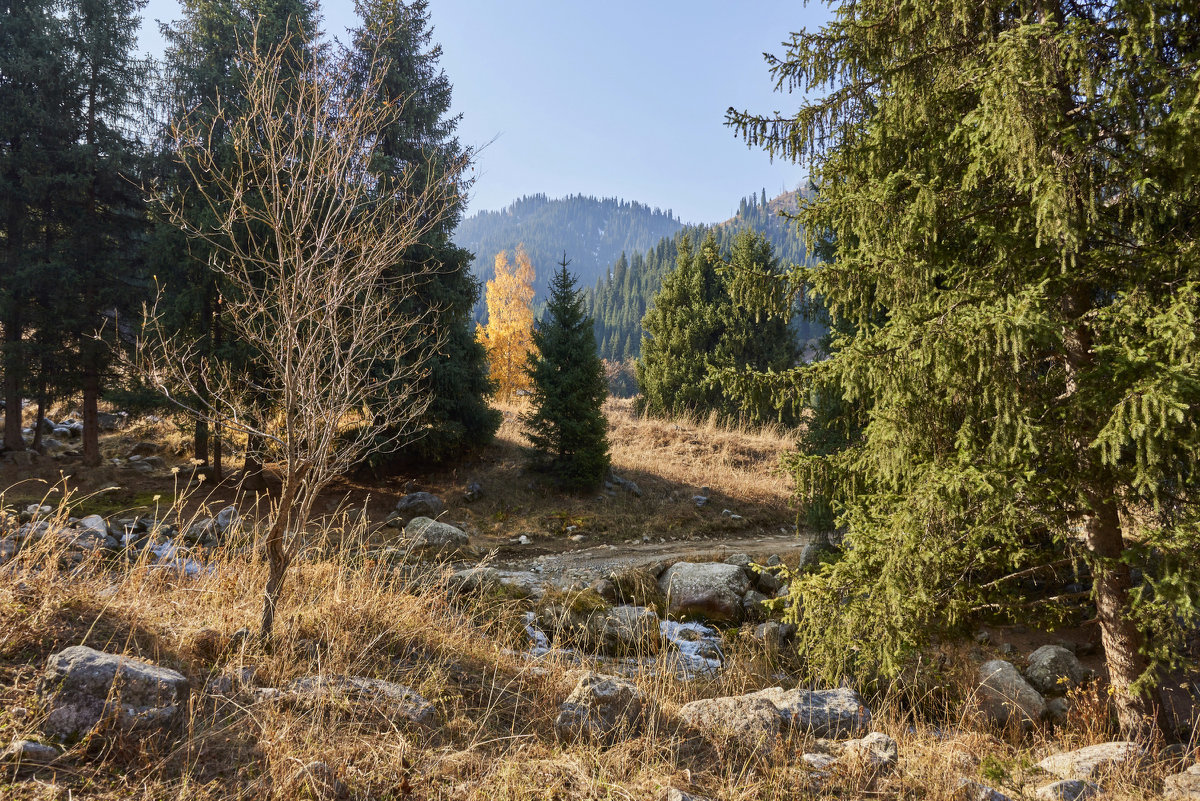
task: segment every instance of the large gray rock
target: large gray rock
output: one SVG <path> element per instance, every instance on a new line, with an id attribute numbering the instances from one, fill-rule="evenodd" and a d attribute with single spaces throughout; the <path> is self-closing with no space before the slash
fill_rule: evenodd
<path id="1" fill-rule="evenodd" d="M 1060 695 L 1083 682 L 1088 673 L 1073 653 L 1064 647 L 1056 645 L 1044 645 L 1036 650 L 1030 655 L 1025 673 L 1026 678 L 1031 686 L 1044 695 Z"/>
<path id="2" fill-rule="evenodd" d="M 47 734 L 67 739 L 81 737 L 102 721 L 111 717 L 119 730 L 126 731 L 168 727 L 179 721 L 186 704 L 190 689 L 188 681 L 181 673 L 137 659 L 101 652 L 85 646 L 71 646 L 51 656 L 39 684 L 39 694 L 48 709 L 43 727 Z"/>
<path id="3" fill-rule="evenodd" d="M 292 682 L 286 691 L 292 701 L 308 706 L 316 702 L 337 703 L 346 703 L 356 708 L 382 717 L 392 723 L 411 723 L 430 725 L 435 721 L 436 711 L 432 704 L 419 694 L 405 685 L 374 678 L 354 676 L 315 676 L 298 679 Z"/>
<path id="4" fill-rule="evenodd" d="M 445 505 L 441 498 L 431 493 L 422 491 L 405 494 L 396 504 L 396 511 L 405 517 L 410 518 L 422 517 L 435 518 L 444 512 Z"/>
<path id="5" fill-rule="evenodd" d="M 581 676 L 576 685 L 561 706 L 555 725 L 556 734 L 562 741 L 612 742 L 616 740 L 636 736 L 640 728 L 643 705 L 642 695 L 637 686 L 628 680 L 613 676 L 589 672 Z"/>
<path id="6" fill-rule="evenodd" d="M 1038 763 L 1038 767 L 1047 772 L 1065 779 L 1074 779 L 1093 781 L 1101 778 L 1111 771 L 1125 765 L 1138 763 L 1146 757 L 1146 751 L 1137 743 L 1126 741 L 1116 741 L 1051 755 Z"/>
<path id="7" fill-rule="evenodd" d="M 427 554 L 449 554 L 467 549 L 469 545 L 469 537 L 465 532 L 453 526 L 424 517 L 417 517 L 409 522 L 404 530 L 406 538 L 414 549 Z"/>
<path id="8" fill-rule="evenodd" d="M 666 801 L 711 801 L 706 797 L 686 793 L 676 788 L 669 788 L 666 797 Z"/>
<path id="9" fill-rule="evenodd" d="M 1009 796 L 994 789 L 968 779 L 962 779 L 959 783 L 953 796 L 956 801 L 1013 801 Z"/>
<path id="10" fill-rule="evenodd" d="M 649 608 L 634 606 L 617 606 L 607 611 L 597 622 L 597 633 L 602 653 L 617 656 L 642 656 L 657 653 L 660 646 L 660 621 L 658 615 Z"/>
<path id="11" fill-rule="evenodd" d="M 1046 715 L 1046 705 L 1043 696 L 1029 685 L 1013 665 L 1005 660 L 992 660 L 981 665 L 979 672 L 979 685 L 975 692 L 981 708 L 994 723 L 1001 726 L 1017 723 L 1027 729 Z"/>
<path id="12" fill-rule="evenodd" d="M 76 528 L 82 533 L 104 539 L 109 535 L 109 528 L 107 523 L 103 517 L 99 515 L 93 514 L 83 518 L 76 523 Z"/>
<path id="13" fill-rule="evenodd" d="M 1200 772 L 1190 771 L 1166 777 L 1163 783 L 1163 797 L 1168 801 L 1200 801 Z"/>
<path id="14" fill-rule="evenodd" d="M 773 705 L 784 722 L 793 729 L 820 738 L 844 738 L 866 735 L 871 721 L 871 713 L 857 692 L 848 688 L 812 691 L 803 689 L 784 690 L 777 687 L 758 691 L 750 696 L 764 699 Z"/>
<path id="15" fill-rule="evenodd" d="M 782 722 L 778 711 L 769 700 L 752 695 L 697 700 L 683 706 L 678 713 L 683 724 L 719 748 L 731 745 L 740 751 L 758 757 L 767 757 L 773 749 L 780 732 Z"/>
<path id="16" fill-rule="evenodd" d="M 720 563 L 691 563 L 681 562 L 670 567 L 659 579 L 659 588 L 667 600 L 668 615 L 679 618 L 701 618 L 716 622 L 740 622 L 744 615 L 742 599 L 751 584 L 744 570 L 736 565 Z"/>

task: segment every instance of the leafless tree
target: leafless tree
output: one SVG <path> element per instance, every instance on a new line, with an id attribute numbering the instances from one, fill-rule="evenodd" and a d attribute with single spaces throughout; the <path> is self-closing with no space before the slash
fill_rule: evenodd
<path id="1" fill-rule="evenodd" d="M 165 189 L 154 194 L 166 218 L 213 253 L 210 266 L 223 280 L 223 323 L 250 355 L 249 371 L 203 355 L 198 343 L 168 329 L 158 304 L 148 309 L 136 357 L 140 371 L 158 389 L 200 418 L 260 441 L 269 460 L 278 463 L 282 489 L 270 506 L 265 544 L 270 573 L 265 587 L 261 635 L 268 642 L 284 577 L 319 492 L 363 457 L 409 440 L 429 400 L 419 388 L 439 339 L 421 305 L 402 302 L 438 269 L 436 263 L 398 270 L 406 251 L 450 213 L 456 199 L 455 169 L 430 170 L 412 164 L 406 180 L 376 181 L 369 169 L 379 136 L 404 110 L 400 104 L 380 105 L 372 81 L 352 80 L 344 60 L 304 51 L 288 42 L 272 48 L 244 47 L 238 61 L 243 79 L 236 105 L 218 102 L 215 114 L 200 122 L 185 114 L 172 132 L 177 155 L 192 177 L 193 198 Z M 197 201 L 209 213 L 203 225 L 192 211 Z"/>

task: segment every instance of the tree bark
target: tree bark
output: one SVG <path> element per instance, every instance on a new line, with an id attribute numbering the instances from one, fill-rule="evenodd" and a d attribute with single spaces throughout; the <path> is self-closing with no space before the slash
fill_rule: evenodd
<path id="1" fill-rule="evenodd" d="M 209 429 L 207 420 L 204 418 L 197 418 L 195 422 L 194 437 L 194 457 L 201 468 L 209 468 Z"/>
<path id="2" fill-rule="evenodd" d="M 287 568 L 293 555 L 287 545 L 287 527 L 297 493 L 305 480 L 311 466 L 307 463 L 293 470 L 290 465 L 277 510 L 276 517 L 266 538 L 265 547 L 269 568 L 269 576 L 264 588 L 264 602 L 259 636 L 264 648 L 268 648 L 271 643 L 276 610 Z"/>
<path id="3" fill-rule="evenodd" d="M 1165 712 L 1156 686 L 1136 692 L 1133 686 L 1149 667 L 1148 662 L 1142 651 L 1143 635 L 1126 615 L 1129 604 L 1129 592 L 1132 585 L 1130 566 L 1120 559 L 1125 547 L 1115 498 L 1092 498 L 1094 513 L 1084 520 L 1084 537 L 1092 555 L 1093 593 L 1113 696 L 1122 735 L 1130 738 L 1146 739 L 1168 730 Z"/>
<path id="4" fill-rule="evenodd" d="M 99 372 L 93 364 L 86 364 L 83 373 L 83 429 L 82 433 L 83 455 L 83 465 L 88 466 L 98 466 L 101 461 L 99 446 L 98 398 L 99 394 Z"/>
<path id="5" fill-rule="evenodd" d="M 263 471 L 263 464 L 261 458 L 261 438 L 250 434 L 247 439 L 247 448 L 240 486 L 242 490 L 250 492 L 262 492 L 267 489 Z"/>
<path id="6" fill-rule="evenodd" d="M 8 319 L 5 320 L 5 346 L 4 381 L 5 415 L 4 448 L 9 451 L 20 451 L 26 448 L 22 433 L 22 356 L 21 352 L 23 327 L 19 308 L 15 307 L 9 310 Z"/>

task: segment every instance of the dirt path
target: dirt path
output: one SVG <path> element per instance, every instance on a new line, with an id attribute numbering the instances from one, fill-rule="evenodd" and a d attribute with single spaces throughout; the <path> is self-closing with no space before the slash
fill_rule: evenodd
<path id="1" fill-rule="evenodd" d="M 770 555 L 777 555 L 791 566 L 795 564 L 803 547 L 812 540 L 808 535 L 754 533 L 746 536 L 731 536 L 659 542 L 652 541 L 633 544 L 615 544 L 583 545 L 578 549 L 549 553 L 537 553 L 537 545 L 501 547 L 493 563 L 496 567 L 512 570 L 534 570 L 548 576 L 575 574 L 597 576 L 629 567 L 646 566 L 661 562 L 698 561 L 719 561 L 737 553 L 744 553 L 758 561 L 765 562 Z"/>

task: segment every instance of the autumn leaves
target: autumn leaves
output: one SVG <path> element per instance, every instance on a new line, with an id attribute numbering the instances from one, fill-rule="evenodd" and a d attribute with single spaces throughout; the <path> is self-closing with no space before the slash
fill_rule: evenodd
<path id="1" fill-rule="evenodd" d="M 490 377 L 495 385 L 495 397 L 508 402 L 530 386 L 530 378 L 526 370 L 528 356 L 535 349 L 532 343 L 534 284 L 535 271 L 523 243 L 515 251 L 515 267 L 510 263 L 507 251 L 498 253 L 495 258 L 495 276 L 486 285 L 487 325 L 477 325 L 477 337 L 487 351 Z"/>

